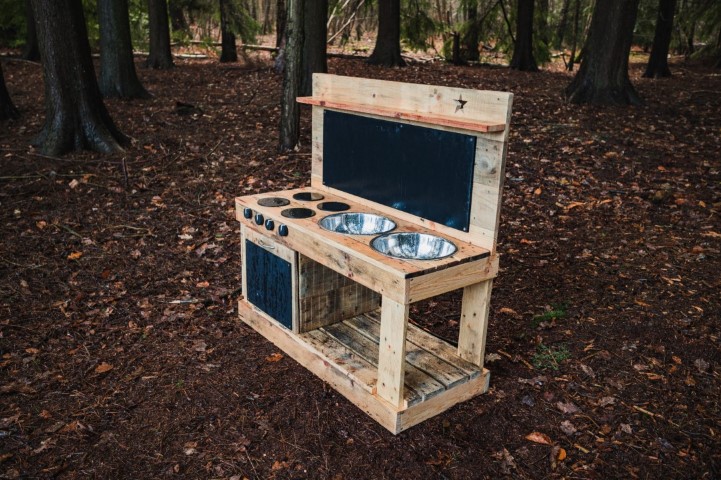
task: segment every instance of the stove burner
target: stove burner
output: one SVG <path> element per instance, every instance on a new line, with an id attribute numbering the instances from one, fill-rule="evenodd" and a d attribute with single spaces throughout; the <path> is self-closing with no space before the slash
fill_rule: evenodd
<path id="1" fill-rule="evenodd" d="M 350 207 L 347 203 L 332 201 L 324 202 L 317 205 L 317 208 L 324 211 L 337 212 L 345 211 L 350 209 Z"/>
<path id="2" fill-rule="evenodd" d="M 311 209 L 307 208 L 298 207 L 292 208 L 285 209 L 281 211 L 281 215 L 287 218 L 299 219 L 308 218 L 314 216 L 315 212 Z"/>
<path id="3" fill-rule="evenodd" d="M 268 207 L 280 207 L 288 205 L 290 201 L 284 198 L 280 197 L 267 197 L 259 199 L 257 203 L 261 206 Z"/>
<path id="4" fill-rule="evenodd" d="M 321 194 L 316 192 L 300 192 L 293 195 L 293 199 L 300 201 L 318 201 L 323 199 L 325 197 Z"/>

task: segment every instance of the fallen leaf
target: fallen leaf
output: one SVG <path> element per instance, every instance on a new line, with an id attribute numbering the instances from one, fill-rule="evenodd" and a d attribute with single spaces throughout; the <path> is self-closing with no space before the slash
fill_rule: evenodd
<path id="1" fill-rule="evenodd" d="M 83 253 L 81 252 L 71 252 L 67 257 L 68 260 L 76 260 L 82 257 Z"/>
<path id="2" fill-rule="evenodd" d="M 557 457 L 558 461 L 562 461 L 566 459 L 567 457 L 567 453 L 565 449 L 563 448 L 559 448 Z"/>
<path id="3" fill-rule="evenodd" d="M 197 288 L 208 288 L 210 285 L 208 281 L 201 281 L 203 282 L 198 282 L 196 285 Z"/>
<path id="4" fill-rule="evenodd" d="M 500 313 L 513 315 L 517 315 L 517 312 L 514 310 L 510 308 L 506 307 L 502 307 L 499 311 Z"/>
<path id="5" fill-rule="evenodd" d="M 713 231 L 707 231 L 709 232 L 705 232 L 701 233 L 701 236 L 708 237 L 717 238 L 721 238 L 721 233 L 720 233 Z"/>
<path id="6" fill-rule="evenodd" d="M 628 434 L 632 434 L 632 429 L 630 425 L 630 424 L 621 423 L 620 426 L 620 430 L 625 433 Z"/>
<path id="7" fill-rule="evenodd" d="M 681 363 L 682 365 L 682 361 L 680 357 L 674 355 L 672 358 L 673 362 L 680 365 Z"/>
<path id="8" fill-rule="evenodd" d="M 595 378 L 595 373 L 592 368 L 584 364 L 581 364 L 580 366 L 584 373 L 590 377 L 593 378 Z"/>
<path id="9" fill-rule="evenodd" d="M 549 436 L 543 433 L 539 432 L 533 432 L 525 436 L 525 439 L 536 443 L 548 445 L 552 445 L 553 443 Z"/>
<path id="10" fill-rule="evenodd" d="M 95 372 L 99 374 L 107 372 L 113 369 L 113 366 L 105 362 L 103 362 L 95 368 Z"/>
<path id="11" fill-rule="evenodd" d="M 694 364 L 700 373 L 703 373 L 709 370 L 710 366 L 709 362 L 706 361 L 702 359 L 695 359 Z"/>
<path id="12" fill-rule="evenodd" d="M 539 187 L 534 190 L 534 195 L 541 195 L 542 191 L 542 189 L 543 188 Z"/>
<path id="13" fill-rule="evenodd" d="M 501 360 L 502 357 L 499 354 L 495 353 L 490 353 L 485 356 L 485 360 L 487 363 L 491 363 L 495 361 Z"/>
<path id="14" fill-rule="evenodd" d="M 611 396 L 607 396 L 600 399 L 598 405 L 602 407 L 609 405 L 615 404 L 616 400 L 615 397 Z"/>
<path id="15" fill-rule="evenodd" d="M 280 361 L 283 357 L 284 356 L 280 353 L 273 353 L 273 354 L 265 358 L 266 361 L 272 363 Z"/>
<path id="16" fill-rule="evenodd" d="M 36 354 L 40 353 L 40 350 L 36 348 L 34 348 L 30 347 L 32 348 L 27 348 L 25 351 L 28 353 L 32 354 Z"/>
<path id="17" fill-rule="evenodd" d="M 80 183 L 77 179 L 73 179 L 73 180 L 69 182 L 69 187 L 72 189 L 76 188 Z"/>
<path id="18" fill-rule="evenodd" d="M 561 421 L 560 427 L 562 432 L 567 435 L 570 436 L 577 432 L 576 428 L 570 421 L 566 420 L 562 422 Z"/>
<path id="19" fill-rule="evenodd" d="M 560 401 L 556 403 L 556 407 L 562 412 L 566 414 L 572 414 L 576 413 L 580 411 L 578 407 L 574 404 L 571 402 L 567 402 L 565 403 Z"/>

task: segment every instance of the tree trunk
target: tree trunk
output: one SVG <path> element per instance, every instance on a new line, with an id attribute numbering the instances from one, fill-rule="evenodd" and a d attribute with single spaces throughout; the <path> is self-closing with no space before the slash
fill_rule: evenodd
<path id="1" fill-rule="evenodd" d="M 233 7 L 232 0 L 219 0 L 221 28 L 221 51 L 220 62 L 236 62 L 238 58 L 237 51 L 235 34 L 233 32 L 231 26 L 231 21 L 233 17 Z"/>
<path id="2" fill-rule="evenodd" d="M 567 27 L 568 15 L 570 7 L 570 0 L 563 0 L 560 18 L 556 33 L 556 37 L 554 45 L 556 49 L 562 48 L 563 41 L 565 33 Z"/>
<path id="3" fill-rule="evenodd" d="M 149 30 L 149 55 L 146 62 L 147 67 L 155 69 L 168 69 L 173 67 L 173 61 L 170 46 L 170 39 L 167 4 L 166 0 L 148 0 Z"/>
<path id="4" fill-rule="evenodd" d="M 637 105 L 642 103 L 628 77 L 629 56 L 639 0 L 607 0 L 596 4 L 591 21 L 591 25 L 579 71 L 565 92 L 567 100 L 572 103 L 615 104 L 620 105 Z"/>
<path id="5" fill-rule="evenodd" d="M 128 0 L 98 0 L 98 20 L 100 28 L 100 72 L 99 85 L 101 93 L 107 98 L 146 98 L 150 96 L 138 79 L 135 67 L 131 40 L 128 11 Z"/>
<path id="6" fill-rule="evenodd" d="M 550 27 L 548 22 L 549 10 L 549 0 L 539 0 L 538 26 L 537 29 L 540 39 L 546 46 L 550 46 Z"/>
<path id="7" fill-rule="evenodd" d="M 673 20 L 675 9 L 675 0 L 659 0 L 659 7 L 653 44 L 646 70 L 643 76 L 647 78 L 652 78 L 671 77 L 671 72 L 669 68 L 667 59 L 672 35 L 673 25 Z"/>
<path id="8" fill-rule="evenodd" d="M 187 32 L 189 27 L 184 13 L 182 7 L 177 0 L 170 0 L 168 6 L 171 25 L 172 30 L 176 32 Z"/>
<path id="9" fill-rule="evenodd" d="M 17 109 L 14 105 L 10 97 L 6 86 L 2 69 L 1 64 L 0 65 L 0 120 L 13 119 L 18 117 L 19 113 Z"/>
<path id="10" fill-rule="evenodd" d="M 26 20 L 27 24 L 26 33 L 26 40 L 22 55 L 23 59 L 31 61 L 40 61 L 40 54 L 37 41 L 37 36 L 33 11 L 30 0 L 25 0 Z"/>
<path id="11" fill-rule="evenodd" d="M 367 62 L 374 65 L 393 66 L 404 66 L 405 63 L 401 55 L 400 40 L 400 0 L 384 0 L 379 2 L 378 23 L 378 33 L 374 50 Z"/>
<path id="12" fill-rule="evenodd" d="M 462 37 L 461 44 L 461 58 L 465 61 L 479 61 L 479 51 L 478 47 L 480 42 L 479 38 L 480 30 L 480 26 L 478 20 L 478 0 L 467 0 L 465 6 L 465 11 L 466 29 Z"/>
<path id="13" fill-rule="evenodd" d="M 44 74 L 46 114 L 45 122 L 36 142 L 45 154 L 59 155 L 69 151 L 87 149 L 106 153 L 121 150 L 120 145 L 128 140 L 115 126 L 103 102 L 94 72 L 81 0 L 31 0 L 34 11 L 44 13 L 35 17 Z"/>
<path id="14" fill-rule="evenodd" d="M 283 71 L 283 83 L 281 103 L 280 146 L 280 151 L 289 151 L 294 149 L 298 143 L 300 132 L 300 110 L 296 99 L 299 95 L 302 75 L 302 61 L 304 13 L 304 0 L 287 0 L 287 9 L 285 59 L 285 67 Z"/>
<path id="15" fill-rule="evenodd" d="M 578 42 L 579 23 L 580 13 L 580 0 L 575 0 L 573 35 L 572 46 L 569 61 L 567 67 L 568 72 L 573 71 L 576 60 L 576 50 Z"/>
<path id="16" fill-rule="evenodd" d="M 287 23 L 287 14 L 285 0 L 276 0 L 276 48 L 282 48 L 286 38 L 285 32 Z"/>
<path id="17" fill-rule="evenodd" d="M 518 0 L 517 23 L 517 30 L 513 56 L 509 66 L 516 70 L 534 72 L 539 70 L 533 55 L 533 43 L 532 39 L 533 29 L 534 0 Z"/>
<path id="18" fill-rule="evenodd" d="M 312 94 L 312 73 L 327 73 L 327 58 L 326 54 L 327 32 L 328 0 L 305 0 L 304 27 L 303 57 L 302 64 L 303 75 L 300 94 L 306 96 Z"/>

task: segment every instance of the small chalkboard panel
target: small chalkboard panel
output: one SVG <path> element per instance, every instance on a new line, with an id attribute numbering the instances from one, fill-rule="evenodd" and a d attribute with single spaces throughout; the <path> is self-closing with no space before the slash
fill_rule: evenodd
<path id="1" fill-rule="evenodd" d="M 323 179 L 325 185 L 462 231 L 469 229 L 476 137 L 452 132 L 326 110 L 324 114 Z"/>
<path id="2" fill-rule="evenodd" d="M 246 239 L 246 256 L 243 260 L 246 264 L 248 301 L 273 318 L 286 328 L 292 329 L 292 281 L 291 264 L 285 260 L 262 248 Z"/>

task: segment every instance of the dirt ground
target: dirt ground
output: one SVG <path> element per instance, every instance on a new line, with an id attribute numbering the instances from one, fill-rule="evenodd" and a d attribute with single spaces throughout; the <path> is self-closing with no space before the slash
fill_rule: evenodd
<path id="1" fill-rule="evenodd" d="M 5 78 L 23 117 L 0 125 L 0 478 L 197 478 L 238 479 L 721 478 L 720 278 L 721 260 L 721 75 L 719 71 L 675 63 L 671 80 L 641 79 L 642 64 L 632 63 L 632 80 L 647 105 L 631 109 L 565 105 L 560 93 L 571 77 L 557 66 L 533 75 L 490 66 L 456 67 L 441 63 L 414 63 L 403 69 L 375 68 L 353 59 L 331 59 L 331 73 L 513 92 L 515 97 L 500 233 L 501 271 L 494 288 L 487 349 L 491 391 L 394 437 L 344 398 L 237 320 L 235 304 L 241 287 L 239 227 L 233 216 L 233 197 L 309 184 L 309 111 L 304 109 L 302 149 L 289 155 L 277 154 L 280 80 L 267 63 L 220 65 L 210 60 L 179 59 L 173 71 L 138 71 L 154 98 L 144 101 L 107 101 L 112 117 L 134 142 L 123 154 L 104 156 L 88 152 L 47 159 L 29 145 L 44 119 L 41 67 L 28 62 L 4 61 Z M 417 324 L 449 339 L 457 335 L 460 295 L 456 292 L 412 307 Z"/>

